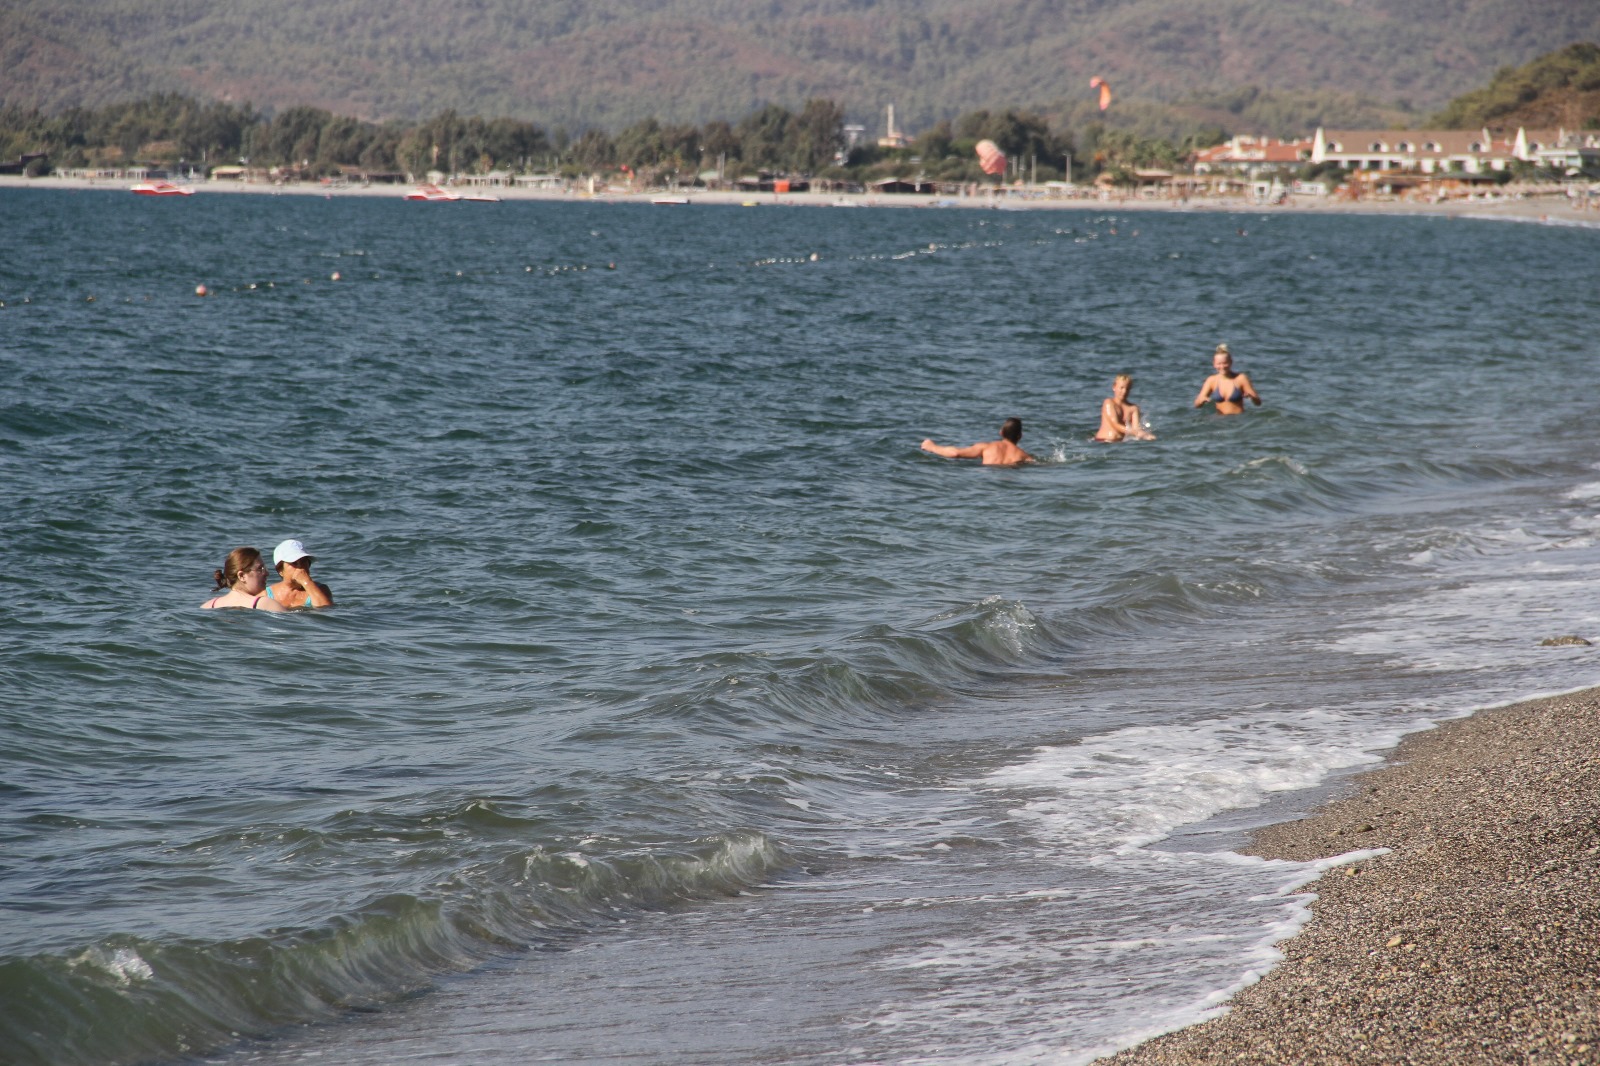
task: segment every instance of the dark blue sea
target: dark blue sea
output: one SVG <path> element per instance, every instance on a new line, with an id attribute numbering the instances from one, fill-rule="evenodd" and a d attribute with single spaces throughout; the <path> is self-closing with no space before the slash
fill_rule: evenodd
<path id="1" fill-rule="evenodd" d="M 690 1066 L 1079 1063 L 1218 1011 L 1304 920 L 1314 866 L 1243 857 L 1244 832 L 1314 807 L 1411 730 L 1518 698 L 1600 684 L 1595 649 L 1539 646 L 1550 635 L 1600 636 L 1599 229 L 1416 216 L 628 205 L 585 202 L 413 204 L 401 200 L 5 189 L 0 195 L 0 1062 L 21 1064 L 568 1063 Z M 229 549 L 304 539 L 338 606 L 286 615 L 198 609 Z M 1190 406 L 1223 340 L 1266 401 L 1235 419 Z M 917 444 L 986 441 L 1014 414 L 1040 465 L 1004 470 L 930 456 Z M 1125 371 L 1157 441 L 1093 445 L 1099 403 Z"/>

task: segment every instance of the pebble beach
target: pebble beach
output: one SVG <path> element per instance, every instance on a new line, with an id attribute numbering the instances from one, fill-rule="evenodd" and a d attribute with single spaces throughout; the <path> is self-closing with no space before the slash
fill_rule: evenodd
<path id="1" fill-rule="evenodd" d="M 1306 818 L 1257 831 L 1251 852 L 1264 858 L 1315 860 L 1361 849 L 1390 849 L 1377 857 L 1332 869 L 1307 888 L 1316 895 L 1311 923 L 1282 946 L 1285 961 L 1236 996 L 1226 1014 L 1099 1061 L 1112 1066 L 1187 1066 L 1204 1063 L 1600 1063 L 1600 758 L 1600 690 L 1594 689 L 1485 711 L 1406 738 L 1383 767 L 1355 778 L 1348 794 Z"/>

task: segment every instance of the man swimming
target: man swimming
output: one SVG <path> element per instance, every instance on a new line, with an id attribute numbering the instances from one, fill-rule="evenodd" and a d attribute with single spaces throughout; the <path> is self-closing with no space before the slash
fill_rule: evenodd
<path id="1" fill-rule="evenodd" d="M 997 465 L 1010 466 L 1037 462 L 1036 458 L 1018 446 L 1022 431 L 1022 424 L 1019 418 L 1012 417 L 1005 420 L 1001 428 L 999 440 L 976 443 L 964 448 L 940 445 L 927 438 L 921 444 L 921 449 L 946 458 L 980 458 L 983 465 Z"/>

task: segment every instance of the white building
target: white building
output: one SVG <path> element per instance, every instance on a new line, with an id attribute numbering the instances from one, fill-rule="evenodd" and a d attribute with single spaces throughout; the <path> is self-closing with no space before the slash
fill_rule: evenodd
<path id="1" fill-rule="evenodd" d="M 1311 163 L 1331 162 L 1353 170 L 1396 170 L 1426 173 L 1457 173 L 1478 174 L 1504 170 L 1515 160 L 1558 169 L 1600 165 L 1600 132 L 1518 129 L 1513 136 L 1488 130 L 1329 130 L 1319 127 L 1312 142 Z"/>

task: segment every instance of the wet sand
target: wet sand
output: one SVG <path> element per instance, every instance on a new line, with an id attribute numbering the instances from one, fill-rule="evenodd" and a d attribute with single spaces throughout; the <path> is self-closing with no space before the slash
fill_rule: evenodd
<path id="1" fill-rule="evenodd" d="M 1098 1061 L 1105 1066 L 1219 1064 L 1600 1063 L 1600 688 L 1485 711 L 1406 738 L 1384 767 L 1355 778 L 1349 793 L 1307 818 L 1257 831 L 1250 852 L 1265 857 L 1308 861 L 1372 847 L 1393 849 L 1377 858 L 1331 869 L 1306 889 L 1316 894 L 1311 923 L 1281 947 L 1287 959 L 1233 999 L 1229 1013 Z"/>

